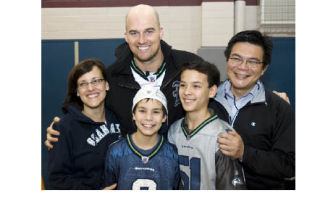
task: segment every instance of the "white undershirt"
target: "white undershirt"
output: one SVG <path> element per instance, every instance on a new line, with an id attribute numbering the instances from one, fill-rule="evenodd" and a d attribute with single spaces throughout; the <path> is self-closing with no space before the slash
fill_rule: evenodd
<path id="1" fill-rule="evenodd" d="M 165 74 L 166 70 L 165 69 L 157 79 L 155 78 L 154 77 L 155 81 L 153 82 L 146 80 L 143 78 L 138 74 L 137 74 L 135 70 L 130 66 L 131 70 L 135 80 L 140 86 L 141 87 L 143 87 L 145 85 L 151 85 L 155 87 L 159 87 L 160 88 L 162 84 Z M 153 75 L 153 73 L 150 73 L 149 76 Z"/>

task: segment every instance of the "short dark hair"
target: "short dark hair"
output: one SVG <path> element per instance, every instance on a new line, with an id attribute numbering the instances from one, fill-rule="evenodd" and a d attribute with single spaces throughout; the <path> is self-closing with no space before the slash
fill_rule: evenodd
<path id="1" fill-rule="evenodd" d="M 207 80 L 209 88 L 210 88 L 214 85 L 218 86 L 220 82 L 220 73 L 217 67 L 213 64 L 206 61 L 195 61 L 193 62 L 187 62 L 182 65 L 180 69 L 181 74 L 186 70 L 195 70 L 206 75 L 207 75 Z"/>
<path id="2" fill-rule="evenodd" d="M 77 94 L 77 89 L 78 85 L 77 82 L 80 77 L 86 73 L 90 72 L 94 66 L 96 66 L 101 70 L 103 77 L 106 81 L 106 68 L 103 63 L 99 60 L 89 58 L 91 59 L 86 59 L 80 62 L 72 68 L 72 69 L 69 74 L 68 79 L 68 83 L 67 94 L 63 104 L 64 109 L 67 105 L 71 104 L 75 105 L 81 109 L 83 109 L 83 103 L 80 98 Z"/>
<path id="3" fill-rule="evenodd" d="M 231 51 L 234 45 L 239 42 L 247 42 L 254 45 L 260 46 L 263 50 L 263 68 L 264 68 L 271 63 L 271 57 L 272 53 L 273 45 L 271 38 L 265 35 L 262 35 L 261 32 L 254 30 L 248 30 L 246 31 L 242 31 L 233 36 L 230 40 L 227 47 L 226 48 L 224 53 L 227 61 L 228 61 L 229 57 L 230 57 Z"/>

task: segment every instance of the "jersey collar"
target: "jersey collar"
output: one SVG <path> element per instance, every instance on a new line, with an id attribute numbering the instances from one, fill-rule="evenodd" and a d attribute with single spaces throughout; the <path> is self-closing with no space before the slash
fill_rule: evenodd
<path id="1" fill-rule="evenodd" d="M 135 72 L 139 75 L 144 79 L 148 81 L 149 81 L 149 78 L 148 77 L 150 73 L 147 71 L 148 72 L 143 72 L 135 63 L 133 58 L 130 63 L 130 66 L 133 70 Z M 152 75 L 155 76 L 156 79 L 162 75 L 166 69 L 166 63 L 167 62 L 163 61 L 157 72 Z"/>
<path id="2" fill-rule="evenodd" d="M 188 140 L 195 135 L 203 128 L 208 124 L 218 118 L 219 117 L 215 114 L 214 114 L 209 117 L 209 118 L 202 122 L 199 126 L 189 133 L 187 125 L 185 121 L 185 119 L 184 117 L 181 123 L 181 127 L 183 132 L 185 136 Z"/>
<path id="3" fill-rule="evenodd" d="M 147 163 L 150 159 L 156 155 L 162 146 L 164 141 L 163 136 L 161 136 L 158 143 L 156 144 L 159 144 L 155 146 L 148 155 L 144 155 L 139 151 L 140 149 L 136 147 L 132 140 L 131 135 L 127 134 L 126 138 L 127 140 L 127 142 L 132 151 L 138 156 L 140 157 L 143 163 Z"/>

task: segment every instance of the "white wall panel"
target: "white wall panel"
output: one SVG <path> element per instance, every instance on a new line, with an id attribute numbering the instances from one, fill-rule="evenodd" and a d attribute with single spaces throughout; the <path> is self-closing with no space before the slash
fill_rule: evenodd
<path id="1" fill-rule="evenodd" d="M 159 13 L 161 25 L 164 27 L 164 40 L 177 49 L 185 50 L 196 53 L 199 48 L 205 46 L 225 46 L 234 33 L 234 2 L 205 2 L 200 6 L 167 6 L 155 7 Z M 95 39 L 118 38 L 123 38 L 125 30 L 125 16 L 130 7 L 112 7 L 108 8 L 100 7 L 98 8 L 42 8 L 42 39 Z M 258 24 L 257 17 L 257 6 L 246 6 L 246 29 L 256 29 Z"/>
<path id="2" fill-rule="evenodd" d="M 259 6 L 246 6 L 246 15 L 245 28 L 248 30 L 258 30 L 259 26 Z"/>
<path id="3" fill-rule="evenodd" d="M 176 49 L 186 50 L 191 52 L 196 53 L 201 45 L 201 6 L 191 6 L 189 7 L 158 7 L 156 8 L 159 13 L 161 24 L 164 28 L 164 40 L 174 47 Z"/>
<path id="4" fill-rule="evenodd" d="M 234 2 L 203 2 L 202 5 L 202 46 L 225 46 L 230 38 L 233 36 L 234 16 Z"/>
<path id="5" fill-rule="evenodd" d="M 42 39 L 88 39 L 111 38 L 123 38 L 125 30 L 125 16 L 129 8 L 127 7 L 114 7 L 110 8 L 42 8 Z M 196 53 L 197 49 L 201 46 L 201 10 L 200 6 L 180 7 L 174 7 L 155 7 L 159 13 L 161 25 L 164 27 L 164 40 L 174 47 L 176 49 L 181 49 Z"/>
<path id="6" fill-rule="evenodd" d="M 124 33 L 125 25 L 125 15 L 129 8 L 123 7 L 115 8 L 42 8 L 42 39 L 87 39 L 110 38 L 122 38 Z"/>

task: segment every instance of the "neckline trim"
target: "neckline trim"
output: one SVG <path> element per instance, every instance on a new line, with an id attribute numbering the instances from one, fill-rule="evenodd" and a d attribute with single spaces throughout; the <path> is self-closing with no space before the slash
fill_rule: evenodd
<path id="1" fill-rule="evenodd" d="M 128 133 L 127 136 L 126 136 L 128 144 L 131 149 L 136 155 L 140 157 L 143 163 L 147 163 L 150 159 L 156 155 L 162 146 L 163 144 L 163 136 L 161 136 L 160 143 L 158 141 L 158 145 L 154 151 L 150 154 L 146 156 L 142 154 L 135 148 L 134 149 L 134 145 L 133 145 L 131 137 L 130 137 Z"/>
<path id="2" fill-rule="evenodd" d="M 143 72 L 135 63 L 133 58 L 130 63 L 130 67 L 139 75 L 144 79 L 148 81 L 149 81 L 148 76 L 149 76 L 149 72 Z M 162 75 L 162 74 L 166 69 L 166 63 L 167 62 L 163 61 L 157 72 L 153 74 L 156 78 L 156 79 Z"/>
<path id="3" fill-rule="evenodd" d="M 211 116 L 200 124 L 199 126 L 189 133 L 189 130 L 188 132 L 187 127 L 185 122 L 185 118 L 184 117 L 181 123 L 181 127 L 185 136 L 188 140 L 195 135 L 203 128 L 208 124 L 218 118 L 218 115 L 215 114 Z"/>

